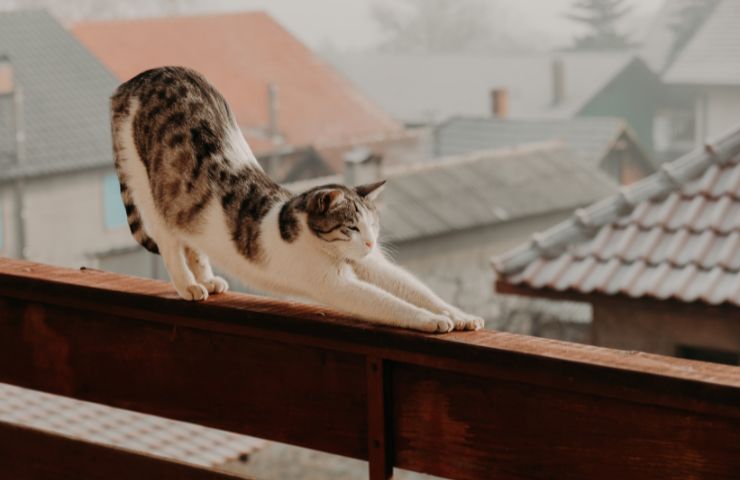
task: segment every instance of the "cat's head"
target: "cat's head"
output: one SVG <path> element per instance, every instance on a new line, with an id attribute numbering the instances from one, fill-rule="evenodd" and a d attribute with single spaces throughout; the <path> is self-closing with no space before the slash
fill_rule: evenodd
<path id="1" fill-rule="evenodd" d="M 340 256 L 352 259 L 361 259 L 378 247 L 379 217 L 375 202 L 384 186 L 385 180 L 352 188 L 341 185 L 331 184 L 314 188 L 305 193 L 305 210 L 307 214 L 307 226 L 321 241 L 326 242 L 326 247 L 332 249 Z"/>

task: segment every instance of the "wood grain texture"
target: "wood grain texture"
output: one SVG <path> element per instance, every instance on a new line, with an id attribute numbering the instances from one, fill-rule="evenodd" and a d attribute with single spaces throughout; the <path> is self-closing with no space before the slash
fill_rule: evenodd
<path id="1" fill-rule="evenodd" d="M 366 392 L 364 359 L 356 355 L 225 334 L 154 322 L 144 322 L 110 314 L 88 312 L 68 307 L 55 307 L 0 298 L 0 381 L 25 387 L 228 430 L 292 443 L 359 458 L 366 458 Z"/>
<path id="2" fill-rule="evenodd" d="M 557 478 L 580 479 L 642 479 L 687 478 L 736 479 L 740 468 L 740 420 L 644 405 L 504 381 L 498 381 L 411 366 L 397 366 L 392 372 L 395 466 L 456 479 L 544 479 Z"/>
<path id="3" fill-rule="evenodd" d="M 390 436 L 391 424 L 389 414 L 386 410 L 392 402 L 388 382 L 390 377 L 387 372 L 388 368 L 380 357 L 371 356 L 367 358 L 368 425 L 368 446 L 369 480 L 387 480 L 393 477 L 393 461 L 391 440 Z"/>
<path id="4" fill-rule="evenodd" d="M 38 430 L 0 422 L 0 478 L 11 480 L 108 480 L 117 478 L 171 480 L 236 480 L 240 478 L 232 475 L 116 448 L 86 442 L 76 439 L 55 435 Z"/>
<path id="5" fill-rule="evenodd" d="M 487 331 L 433 335 L 369 325 L 325 308 L 237 294 L 213 295 L 207 302 L 191 303 L 179 300 L 168 284 L 89 270 L 77 271 L 24 262 L 0 260 L 0 381 L 368 460 L 374 478 L 389 478 L 393 465 L 452 478 L 723 478 L 740 469 L 740 368 Z M 380 374 L 373 376 L 372 364 L 377 361 Z M 374 451 L 374 440 L 384 444 Z"/>

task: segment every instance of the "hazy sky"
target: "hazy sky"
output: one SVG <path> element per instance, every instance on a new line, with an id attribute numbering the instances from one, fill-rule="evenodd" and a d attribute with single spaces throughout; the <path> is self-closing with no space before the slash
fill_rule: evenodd
<path id="1" fill-rule="evenodd" d="M 11 8 L 46 7 L 63 20 L 73 22 L 83 18 L 138 17 L 174 13 L 187 14 L 234 10 L 265 10 L 312 48 L 320 50 L 330 47 L 342 51 L 372 48 L 382 42 L 383 35 L 370 14 L 373 5 L 400 3 L 400 0 L 114 0 L 0 0 L 0 10 Z M 494 38 L 507 37 L 513 39 L 513 43 L 542 50 L 569 45 L 579 27 L 562 16 L 576 0 L 477 0 L 489 4 L 490 24 Z M 653 15 L 663 2 L 676 0 L 627 0 L 634 8 L 629 18 L 621 28 L 635 39 L 644 31 Z"/>
<path id="2" fill-rule="evenodd" d="M 370 16 L 371 4 L 388 3 L 393 0 L 220 0 L 221 7 L 229 9 L 262 9 L 268 11 L 295 34 L 316 49 L 329 44 L 339 49 L 360 49 L 377 44 L 382 37 Z M 573 23 L 562 17 L 562 13 L 567 11 L 573 0 L 502 0 L 490 3 L 500 5 L 496 11 L 504 13 L 508 18 L 506 24 L 515 37 L 563 45 L 568 43 L 576 28 Z M 626 28 L 637 33 L 644 27 L 645 23 L 660 6 L 664 0 L 631 0 L 634 6 L 633 19 Z"/>

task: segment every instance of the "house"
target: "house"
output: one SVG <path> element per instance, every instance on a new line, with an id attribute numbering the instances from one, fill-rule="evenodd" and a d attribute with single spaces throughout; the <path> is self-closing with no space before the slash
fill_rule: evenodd
<path id="1" fill-rule="evenodd" d="M 697 141 L 717 135 L 740 122 L 740 32 L 737 27 L 740 17 L 740 3 L 734 0 L 720 0 L 672 63 L 663 74 L 662 79 L 667 85 L 692 91 L 694 102 L 691 118 Z M 673 122 L 670 127 L 675 128 Z"/>
<path id="2" fill-rule="evenodd" d="M 563 140 L 573 151 L 592 161 L 618 183 L 625 184 L 639 179 L 654 171 L 650 158 L 641 146 L 634 133 L 627 123 L 623 119 L 606 117 L 534 120 L 522 119 L 501 119 L 489 117 L 454 117 L 438 125 L 434 131 L 434 155 L 439 156 L 452 155 L 480 150 L 515 146 L 520 144 L 555 139 Z"/>
<path id="3" fill-rule="evenodd" d="M 118 190 L 118 183 L 113 167 L 109 124 L 108 99 L 118 82 L 83 46 L 49 15 L 42 11 L 22 11 L 0 14 L 0 50 L 4 56 L 0 64 L 5 87 L 0 95 L 0 109 L 3 128 L 0 137 L 0 234 L 0 255 L 35 260 L 63 266 L 97 265 L 97 256 L 114 249 L 133 246 Z M 142 256 L 140 269 L 147 272 L 147 258 Z"/>
<path id="4" fill-rule="evenodd" d="M 664 164 L 660 171 L 584 209 L 579 209 L 567 220 L 533 237 L 530 241 L 494 259 L 493 264 L 498 275 L 497 292 L 539 297 L 558 298 L 590 303 L 593 308 L 592 343 L 596 345 L 738 364 L 740 360 L 740 206 L 740 129 L 735 129 L 704 148 L 698 148 L 675 161 Z"/>
<path id="5" fill-rule="evenodd" d="M 286 147 L 295 148 L 315 147 L 325 143 L 348 143 L 359 138 L 400 132 L 402 126 L 360 93 L 348 82 L 269 16 L 260 12 L 180 17 L 84 22 L 73 26 L 72 33 L 122 81 L 150 68 L 165 65 L 180 65 L 193 68 L 204 74 L 227 99 L 250 145 L 258 156 Z"/>
<path id="6" fill-rule="evenodd" d="M 485 260 L 519 243 L 533 232 L 551 225 L 565 218 L 574 207 L 586 205 L 617 186 L 591 162 L 584 161 L 560 142 L 546 142 L 509 148 L 471 152 L 420 164 L 395 166 L 382 169 L 382 177 L 389 180 L 381 197 L 381 240 L 396 261 L 415 273 L 447 300 L 491 320 L 495 317 L 497 306 L 489 287 L 494 277 Z M 345 169 L 350 178 L 336 176 L 289 184 L 288 188 L 296 193 L 320 184 L 343 182 L 350 184 L 363 183 L 377 178 L 377 166 L 370 161 L 370 165 L 354 162 Z"/>
<path id="7" fill-rule="evenodd" d="M 564 52 L 559 54 L 506 56 L 475 55 L 383 54 L 351 54 L 333 55 L 328 59 L 358 88 L 398 120 L 410 125 L 423 125 L 434 124 L 454 116 L 480 117 L 494 114 L 511 118 L 569 118 L 577 114 L 588 100 L 632 61 L 632 53 L 582 53 Z M 608 112 L 605 116 L 620 116 Z"/>
<path id="8" fill-rule="evenodd" d="M 740 121 L 740 64 L 737 59 L 740 37 L 735 26 L 740 19 L 740 4 L 732 0 L 714 0 L 706 2 L 703 10 L 697 14 L 691 27 L 679 35 L 675 28 L 679 13 L 691 2 L 683 1 L 667 1 L 657 15 L 652 29 L 635 59 L 616 75 L 578 111 L 578 115 L 592 116 L 608 114 L 623 117 L 628 121 L 643 145 L 653 154 L 657 164 L 677 157 L 703 142 L 707 138 L 715 136 Z"/>

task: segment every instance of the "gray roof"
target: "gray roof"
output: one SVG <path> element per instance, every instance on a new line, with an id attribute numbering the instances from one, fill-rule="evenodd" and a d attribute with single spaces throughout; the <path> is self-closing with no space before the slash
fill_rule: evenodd
<path id="1" fill-rule="evenodd" d="M 23 90 L 23 114 L 26 138 L 25 159 L 19 166 L 3 166 L 0 170 L 0 180 L 15 177 L 57 172 L 112 164 L 108 103 L 108 99 L 118 82 L 109 71 L 51 16 L 43 11 L 20 11 L 0 13 L 0 54 L 8 57 L 12 65 L 16 84 Z M 15 145 L 0 147 L 0 151 L 15 151 Z M 0 136 L 0 141 L 8 142 L 8 136 Z"/>
<path id="2" fill-rule="evenodd" d="M 435 147 L 437 155 L 450 155 L 486 149 L 515 146 L 520 144 L 551 140 L 562 140 L 577 153 L 597 165 L 606 157 L 616 141 L 624 134 L 636 143 L 629 127 L 625 121 L 619 118 L 599 117 L 578 117 L 570 119 L 535 120 L 457 117 L 440 125 L 435 131 Z M 643 158 L 644 163 L 650 164 L 648 158 Z"/>
<path id="3" fill-rule="evenodd" d="M 530 242 L 493 260 L 493 267 L 506 283 L 534 288 L 583 293 L 623 294 L 634 297 L 674 298 L 688 302 L 701 301 L 712 304 L 730 303 L 740 307 L 740 128 L 736 128 L 713 142 L 661 167 L 661 171 L 622 189 L 619 193 L 574 213 L 572 218 L 534 236 Z"/>
<path id="4" fill-rule="evenodd" d="M 506 149 L 479 151 L 412 166 L 401 166 L 385 169 L 382 177 L 389 179 L 382 196 L 381 217 L 381 232 L 384 239 L 395 241 L 409 240 L 505 222 L 514 219 L 571 209 L 589 203 L 607 192 L 616 190 L 616 185 L 594 166 L 583 160 L 558 141 Z M 343 178 L 334 176 L 287 185 L 292 191 L 299 192 L 313 186 L 329 183 L 341 183 Z"/>
<path id="5" fill-rule="evenodd" d="M 740 85 L 740 0 L 721 0 L 687 45 L 668 69 L 664 75 L 664 82 L 676 84 L 725 85 Z"/>
<path id="6" fill-rule="evenodd" d="M 686 0 L 664 0 L 663 4 L 655 15 L 652 24 L 644 41 L 639 50 L 639 55 L 652 70 L 657 73 L 661 72 L 669 65 L 676 38 L 671 26 L 676 22 L 676 17 L 679 13 L 687 4 Z"/>
<path id="7" fill-rule="evenodd" d="M 251 453 L 263 447 L 266 442 L 260 439 L 201 426 L 46 393 L 0 383 L 0 421 L 107 446 L 140 452 L 174 461 L 210 468 L 219 466 L 242 455 Z"/>
<path id="8" fill-rule="evenodd" d="M 562 118 L 572 116 L 634 58 L 631 53 L 603 53 L 565 53 L 554 55 L 489 56 L 483 55 L 431 55 L 347 54 L 330 56 L 329 60 L 363 92 L 398 119 L 410 123 L 427 123 L 440 121 L 456 115 L 483 116 L 490 114 L 490 91 L 495 88 L 509 89 L 509 112 L 511 117 L 526 118 Z M 553 105 L 552 89 L 552 65 L 556 58 L 562 60 L 564 68 L 565 97 L 559 105 Z"/>

